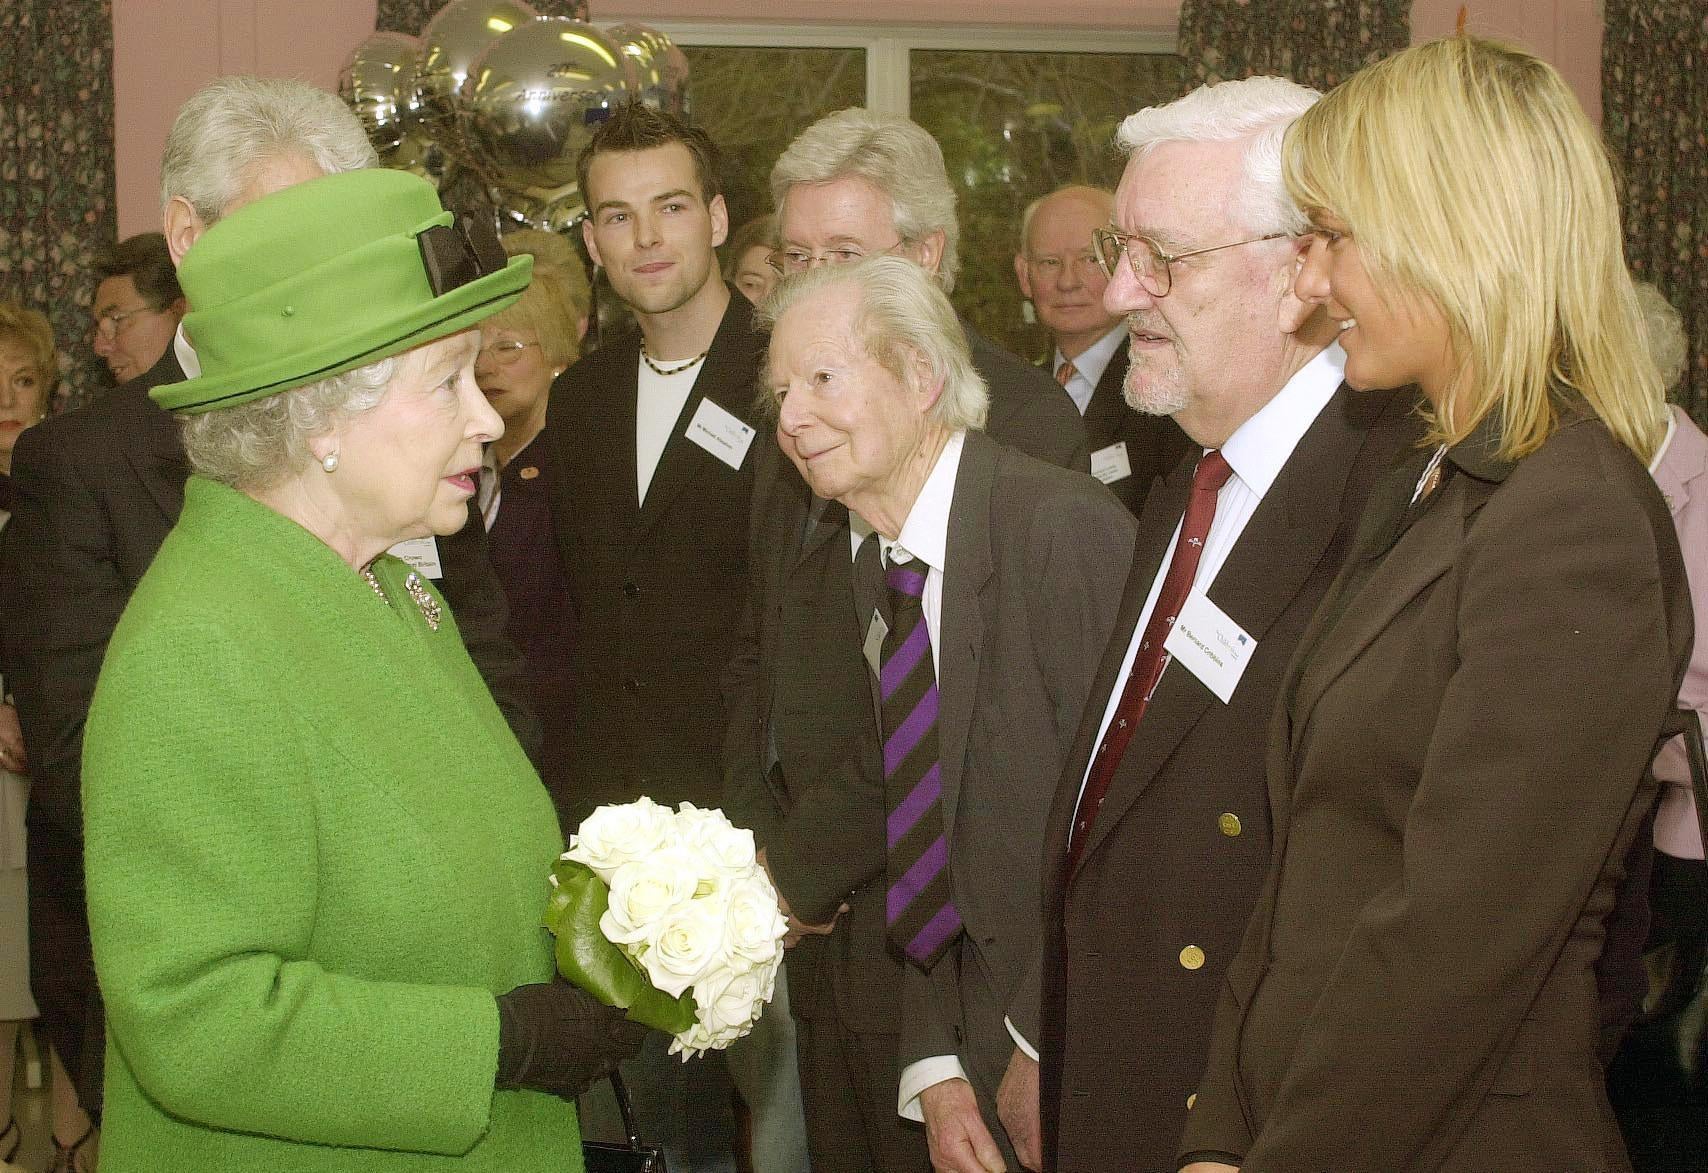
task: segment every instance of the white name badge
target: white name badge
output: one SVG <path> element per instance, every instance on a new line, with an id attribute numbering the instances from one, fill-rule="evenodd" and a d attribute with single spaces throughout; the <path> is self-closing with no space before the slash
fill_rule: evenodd
<path id="1" fill-rule="evenodd" d="M 1091 454 L 1091 472 L 1096 479 L 1105 485 L 1127 478 L 1132 472 L 1125 442 L 1118 441 Z"/>
<path id="2" fill-rule="evenodd" d="M 1229 701 L 1258 643 L 1203 593 L 1189 597 L 1164 647 L 1175 660 L 1190 671 L 1225 703 Z"/>
<path id="3" fill-rule="evenodd" d="M 733 469 L 739 470 L 756 433 L 755 429 L 709 399 L 702 399 L 684 435 L 690 440 L 724 462 Z"/>
<path id="4" fill-rule="evenodd" d="M 882 645 L 889 631 L 888 626 L 876 608 L 874 607 L 862 651 L 874 675 L 881 672 L 880 661 Z"/>
<path id="5" fill-rule="evenodd" d="M 432 535 L 401 542 L 390 548 L 388 552 L 404 561 L 425 577 L 435 580 L 443 579 L 443 571 L 436 540 Z"/>

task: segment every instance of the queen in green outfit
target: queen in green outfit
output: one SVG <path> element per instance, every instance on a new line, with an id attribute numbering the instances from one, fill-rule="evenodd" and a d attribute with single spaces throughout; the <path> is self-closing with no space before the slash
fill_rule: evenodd
<path id="1" fill-rule="evenodd" d="M 181 519 L 137 589 L 110 645 L 86 729 L 84 785 L 89 912 L 109 1031 L 102 1170 L 483 1170 L 559 1172 L 581 1168 L 573 1095 L 639 1042 L 641 1030 L 556 977 L 542 918 L 549 866 L 563 846 L 550 801 L 464 650 L 451 614 L 426 578 L 385 551 L 402 540 L 455 531 L 465 520 L 483 445 L 503 430 L 473 381 L 480 320 L 513 302 L 529 280 L 530 262 L 441 210 L 432 187 L 409 174 L 372 170 L 325 176 L 257 200 L 211 227 L 180 269 L 201 375 L 152 393 L 163 408 L 182 414 L 193 470 Z"/>

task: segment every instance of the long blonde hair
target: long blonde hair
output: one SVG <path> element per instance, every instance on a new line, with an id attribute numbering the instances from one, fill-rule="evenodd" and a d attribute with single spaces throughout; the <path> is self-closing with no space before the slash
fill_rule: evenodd
<path id="1" fill-rule="evenodd" d="M 1577 390 L 1622 443 L 1647 464 L 1666 430 L 1662 380 L 1646 349 L 1640 315 L 1623 254 L 1619 210 L 1609 159 L 1571 91 L 1553 68 L 1520 48 L 1458 34 L 1412 48 L 1360 71 L 1301 117 L 1289 132 L 1284 149 L 1284 180 L 1302 209 L 1326 211 L 1347 223 L 1369 271 L 1433 302 L 1448 322 L 1457 368 L 1430 419 L 1433 443 L 1457 443 L 1498 410 L 1500 456 L 1511 461 L 1534 451 L 1560 424 L 1560 387 Z"/>

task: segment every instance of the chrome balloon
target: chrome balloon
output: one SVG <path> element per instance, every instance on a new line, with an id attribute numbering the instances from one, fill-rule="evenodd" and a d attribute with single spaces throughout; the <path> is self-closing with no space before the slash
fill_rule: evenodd
<path id="1" fill-rule="evenodd" d="M 634 23 L 624 23 L 608 27 L 607 34 L 619 47 L 630 67 L 629 82 L 631 91 L 639 101 L 654 109 L 665 109 L 668 99 L 663 71 L 662 51 L 670 44 L 664 35 L 646 26 Z"/>
<path id="2" fill-rule="evenodd" d="M 514 29 L 497 40 L 474 62 L 459 105 L 458 137 L 490 183 L 506 191 L 561 194 L 561 189 L 576 182 L 576 160 L 597 126 L 628 98 L 628 67 L 619 46 L 597 28 L 576 20 L 544 17 Z"/>
<path id="3" fill-rule="evenodd" d="M 416 120 L 414 88 L 414 78 L 423 46 L 419 39 L 397 32 L 375 32 L 365 39 L 352 51 L 340 70 L 338 94 L 357 115 L 376 151 L 383 154 L 398 147 Z"/>
<path id="4" fill-rule="evenodd" d="M 461 90 L 476 58 L 501 36 L 538 18 L 536 10 L 523 0 L 451 0 L 428 23 L 422 32 L 422 55 L 415 81 L 415 91 L 428 125 L 442 144 L 456 150 L 455 133 L 456 108 Z"/>

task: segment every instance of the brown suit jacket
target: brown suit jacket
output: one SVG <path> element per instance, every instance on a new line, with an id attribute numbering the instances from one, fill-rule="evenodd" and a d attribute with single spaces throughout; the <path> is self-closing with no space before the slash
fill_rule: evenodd
<path id="1" fill-rule="evenodd" d="M 1270 737 L 1269 787 L 1276 824 L 1273 865 L 1220 999 L 1207 1067 L 1180 1151 L 1234 1153 L 1251 1173 L 1319 1173 L 1324 1170 L 1598 1173 L 1629 1168 L 1597 1059 L 1596 961 L 1627 851 L 1655 796 L 1647 767 L 1688 659 L 1693 630 L 1684 570 L 1666 506 L 1644 468 L 1593 418 L 1577 418 L 1516 464 L 1494 459 L 1487 425 L 1449 452 L 1439 489 L 1407 509 L 1421 458 L 1378 489 L 1348 565 L 1305 636 L 1285 682 Z"/>
<path id="2" fill-rule="evenodd" d="M 1064 875 L 1069 830 L 1108 699 L 1125 684 L 1120 666 L 1184 508 L 1194 461 L 1183 463 L 1150 493 L 1113 637 L 1105 650 L 1080 729 L 1058 785 L 1045 839 L 1041 1105 L 1047 1170 L 1152 1173 L 1173 1169 L 1177 1141 L 1201 1070 L 1221 976 L 1231 960 L 1268 866 L 1270 823 L 1263 768 L 1263 743 L 1282 675 L 1303 630 L 1341 566 L 1372 486 L 1420 433 L 1406 392 L 1361 394 L 1343 386 L 1300 440 L 1217 576 L 1208 596 L 1257 640 L 1257 649 L 1228 704 L 1178 664 L 1165 673 L 1121 764 L 1073 875 Z M 1180 958 L 1188 946 L 1202 952 L 1202 968 L 1187 969 Z"/>

